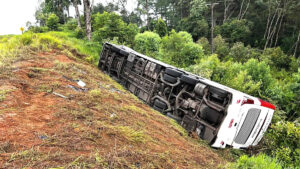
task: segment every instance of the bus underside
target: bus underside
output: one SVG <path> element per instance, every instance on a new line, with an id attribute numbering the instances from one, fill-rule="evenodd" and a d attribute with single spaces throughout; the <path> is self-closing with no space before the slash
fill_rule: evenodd
<path id="1" fill-rule="evenodd" d="M 232 94 L 226 91 L 205 83 L 202 78 L 176 68 L 164 63 L 138 53 L 127 47 L 104 43 L 98 66 L 102 70 L 111 76 L 131 92 L 146 103 L 151 106 L 156 110 L 174 119 L 178 122 L 189 132 L 195 132 L 199 137 L 212 143 L 216 137 L 219 127 L 226 115 L 227 106 L 231 103 Z"/>

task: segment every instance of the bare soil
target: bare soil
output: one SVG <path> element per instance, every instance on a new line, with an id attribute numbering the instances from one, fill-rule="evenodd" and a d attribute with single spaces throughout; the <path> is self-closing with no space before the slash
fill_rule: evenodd
<path id="1" fill-rule="evenodd" d="M 5 91 L 4 99 L 0 100 L 0 168 L 49 168 L 54 167 L 77 168 L 211 168 L 222 168 L 226 162 L 218 153 L 201 140 L 187 136 L 179 126 L 166 117 L 140 101 L 95 67 L 78 59 L 74 56 L 67 56 L 56 50 L 49 52 L 38 53 L 16 59 L 10 66 L 6 66 L 0 73 L 0 91 Z M 76 83 L 67 78 L 82 80 L 87 84 L 84 91 L 69 87 L 81 88 Z M 54 93 L 64 95 L 67 99 L 54 94 Z"/>

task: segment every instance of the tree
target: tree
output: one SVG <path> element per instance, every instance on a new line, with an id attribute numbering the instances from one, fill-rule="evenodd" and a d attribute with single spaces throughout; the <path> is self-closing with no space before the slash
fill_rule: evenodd
<path id="1" fill-rule="evenodd" d="M 66 11 L 68 15 L 68 11 L 70 4 L 70 0 L 45 0 L 45 4 L 42 10 L 42 13 L 52 13 L 56 14 L 59 18 L 59 23 L 63 24 L 64 23 L 66 22 L 66 15 L 65 13 Z"/>
<path id="2" fill-rule="evenodd" d="M 228 56 L 227 59 L 231 59 L 236 62 L 241 62 L 243 63 L 248 61 L 251 57 L 250 47 L 245 47 L 243 43 L 241 42 L 236 42 L 231 48 Z"/>
<path id="3" fill-rule="evenodd" d="M 210 49 L 211 49 L 208 39 L 204 37 L 201 38 L 196 42 L 202 46 L 205 54 L 208 55 L 211 53 Z"/>
<path id="4" fill-rule="evenodd" d="M 246 42 L 250 35 L 251 35 L 251 31 L 252 23 L 244 19 L 240 20 L 234 19 L 224 23 L 224 24 L 220 26 L 220 32 L 223 37 L 225 37 L 228 42 L 232 43 L 240 41 L 241 42 Z"/>
<path id="5" fill-rule="evenodd" d="M 51 30 L 58 30 L 58 24 L 59 20 L 58 16 L 54 15 L 56 14 L 51 14 L 47 20 L 47 24 L 46 22 L 47 27 Z"/>
<path id="6" fill-rule="evenodd" d="M 159 49 L 161 41 L 161 40 L 160 36 L 156 33 L 151 32 L 147 31 L 143 33 L 141 33 L 136 35 L 134 41 L 134 49 L 148 56 L 150 56 L 154 58 L 158 58 L 159 54 Z"/>
<path id="7" fill-rule="evenodd" d="M 131 46 L 133 43 L 135 35 L 139 32 L 139 30 L 136 24 L 128 24 L 128 25 L 123 21 L 121 16 L 113 12 L 110 13 L 106 12 L 102 13 L 104 14 L 97 13 L 97 14 L 93 16 L 93 28 L 94 32 L 93 33 L 93 39 L 97 41 L 102 42 L 103 40 L 112 39 L 116 37 L 117 38 L 119 43 L 124 43 Z"/>
<path id="8" fill-rule="evenodd" d="M 162 37 L 166 35 L 168 31 L 167 32 L 167 27 L 164 21 L 160 18 L 156 21 L 155 25 L 155 29 L 154 27 L 155 32 L 159 34 L 160 37 Z"/>
<path id="9" fill-rule="evenodd" d="M 170 36 L 165 36 L 162 40 L 161 50 L 161 54 L 163 57 L 162 59 L 179 67 L 186 67 L 190 65 L 194 64 L 199 60 L 204 57 L 204 53 L 202 48 L 203 47 L 198 44 L 194 43 L 192 37 L 189 33 L 185 32 L 182 31 L 177 33 L 175 30 L 172 30 L 169 35 Z"/>
<path id="10" fill-rule="evenodd" d="M 291 66 L 292 58 L 292 57 L 285 54 L 280 48 L 281 47 L 276 47 L 278 48 L 267 48 L 261 56 L 260 55 L 261 60 L 263 60 L 267 62 L 268 64 L 274 68 L 279 69 L 284 69 L 289 70 Z"/>
<path id="11" fill-rule="evenodd" d="M 199 18 L 190 16 L 191 17 L 189 17 L 182 19 L 180 25 L 179 24 L 179 29 L 182 30 L 189 32 L 192 36 L 195 41 L 199 39 L 201 37 L 205 37 L 207 36 L 209 31 L 209 27 L 208 22 L 204 19 Z"/>
<path id="12" fill-rule="evenodd" d="M 84 6 L 85 21 L 86 29 L 86 33 L 88 40 L 91 40 L 92 32 L 91 17 L 91 10 L 90 1 L 88 0 L 83 0 Z"/>
<path id="13" fill-rule="evenodd" d="M 225 60 L 223 59 L 228 55 L 230 50 L 229 49 L 229 44 L 226 42 L 225 41 L 222 37 L 221 35 L 217 35 L 214 39 L 214 43 L 215 53 L 219 55 L 218 56 L 221 60 Z"/>
<path id="14" fill-rule="evenodd" d="M 81 0 L 71 0 L 75 9 L 75 16 L 77 20 L 78 27 L 81 28 L 82 28 L 80 19 L 80 15 L 78 5 L 81 5 Z"/>

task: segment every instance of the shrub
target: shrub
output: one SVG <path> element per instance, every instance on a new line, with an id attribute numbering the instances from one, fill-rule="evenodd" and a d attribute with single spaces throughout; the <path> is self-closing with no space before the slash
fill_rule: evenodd
<path id="1" fill-rule="evenodd" d="M 32 26 L 27 30 L 34 33 L 42 33 L 50 31 L 48 30 L 50 29 L 46 26 L 42 27 L 36 26 Z"/>
<path id="2" fill-rule="evenodd" d="M 216 67 L 219 66 L 220 62 L 220 61 L 216 55 L 212 55 L 206 58 L 202 58 L 199 63 L 196 64 L 188 67 L 184 69 L 186 70 L 193 73 L 205 78 L 210 79 L 212 78 L 212 75 Z"/>
<path id="3" fill-rule="evenodd" d="M 281 163 L 277 163 L 276 160 L 264 154 L 258 154 L 260 155 L 256 156 L 249 157 L 245 155 L 241 156 L 237 161 L 229 166 L 229 168 L 240 169 L 276 169 L 280 169 L 283 167 L 279 164 Z"/>
<path id="4" fill-rule="evenodd" d="M 266 49 L 262 55 L 261 55 L 260 59 L 265 61 L 271 66 L 280 70 L 280 69 L 284 69 L 289 70 L 291 66 L 292 58 L 292 57 L 285 54 L 280 48 L 281 47 L 278 47 L 274 48 L 270 48 Z"/>
<path id="5" fill-rule="evenodd" d="M 261 82 L 260 90 L 264 92 L 265 93 L 270 86 L 274 80 L 272 77 L 271 73 L 270 68 L 265 62 L 259 62 L 258 60 L 254 59 L 250 59 L 244 64 L 244 68 L 252 78 L 254 82 Z"/>
<path id="6" fill-rule="evenodd" d="M 181 22 L 181 23 L 178 29 L 183 30 L 189 32 L 192 36 L 195 41 L 201 37 L 206 37 L 208 34 L 209 30 L 209 26 L 206 20 L 207 19 L 200 19 L 197 17 L 190 16 L 190 17 L 182 19 Z"/>
<path id="7" fill-rule="evenodd" d="M 82 28 L 76 27 L 75 32 L 75 34 L 76 38 L 81 39 L 83 39 L 85 36 L 85 32 Z"/>
<path id="8" fill-rule="evenodd" d="M 73 19 L 68 20 L 66 24 L 64 25 L 67 30 L 71 30 L 71 31 L 75 30 L 78 26 L 78 24 L 76 19 L 72 18 Z"/>
<path id="9" fill-rule="evenodd" d="M 232 60 L 237 62 L 241 62 L 243 63 L 248 61 L 251 57 L 250 52 L 251 48 L 249 47 L 245 47 L 243 43 L 241 42 L 238 42 L 234 43 L 234 44 L 230 50 L 229 55 L 227 58 L 228 59 L 232 59 Z"/>
<path id="10" fill-rule="evenodd" d="M 235 19 L 225 22 L 223 25 L 220 26 L 220 31 L 222 36 L 226 38 L 231 43 L 239 41 L 244 43 L 251 34 L 250 28 L 252 27 L 252 23 L 244 19 L 241 20 Z"/>
<path id="11" fill-rule="evenodd" d="M 102 42 L 103 39 L 118 37 L 120 42 L 124 42 L 125 41 L 124 37 L 126 24 L 123 21 L 121 17 L 117 14 L 112 12 L 113 13 L 109 13 L 105 12 L 102 14 L 98 13 L 93 17 L 94 19 L 93 25 L 94 35 L 94 39 L 100 42 Z"/>
<path id="12" fill-rule="evenodd" d="M 48 35 L 42 35 L 38 37 L 38 45 L 44 49 L 49 49 L 49 47 L 52 48 L 58 48 L 58 49 L 62 47 L 62 42 L 58 39 L 52 36 Z"/>
<path id="13" fill-rule="evenodd" d="M 188 42 L 190 43 L 185 44 L 181 50 L 179 52 L 180 57 L 175 57 L 171 60 L 181 67 L 184 67 L 195 64 L 198 61 L 205 56 L 204 55 L 204 54 L 202 46 L 193 42 Z"/>
<path id="14" fill-rule="evenodd" d="M 137 34 L 135 37 L 134 44 L 134 49 L 148 56 L 150 56 L 156 58 L 158 57 L 158 55 L 161 39 L 159 35 L 155 33 L 146 31 L 147 32 Z"/>
<path id="15" fill-rule="evenodd" d="M 229 44 L 225 42 L 225 41 L 222 37 L 221 35 L 217 35 L 214 39 L 214 52 L 219 55 L 218 56 L 222 61 L 229 53 Z"/>
<path id="16" fill-rule="evenodd" d="M 48 18 L 46 23 L 47 27 L 51 30 L 58 30 L 59 21 L 59 17 L 54 14 L 51 14 Z"/>
<path id="17" fill-rule="evenodd" d="M 24 45 L 30 45 L 33 41 L 32 37 L 33 39 L 33 35 L 30 33 L 24 33 L 26 34 L 22 34 L 20 37 L 20 43 Z"/>
<path id="18" fill-rule="evenodd" d="M 164 37 L 168 32 L 167 27 L 164 21 L 160 18 L 156 21 L 154 31 L 158 34 L 159 34 L 160 37 Z"/>
<path id="19" fill-rule="evenodd" d="M 129 47 L 133 47 L 134 45 L 135 36 L 139 33 L 139 29 L 137 25 L 135 24 L 129 23 L 127 27 L 125 29 L 125 33 L 126 45 L 131 46 Z"/>
<path id="20" fill-rule="evenodd" d="M 195 64 L 197 60 L 199 60 L 204 57 L 204 53 L 202 48 L 203 47 L 198 44 L 193 43 L 193 41 L 192 37 L 189 33 L 185 32 L 178 32 L 178 33 L 173 30 L 172 29 L 169 36 L 166 36 L 162 39 L 161 52 L 162 59 L 169 63 L 176 65 L 174 66 L 182 67 L 186 67 L 190 65 Z"/>
<path id="21" fill-rule="evenodd" d="M 93 24 L 92 26 L 94 31 L 93 34 L 93 39 L 99 42 L 101 42 L 105 39 L 112 39 L 116 37 L 117 37 L 119 42 L 123 44 L 123 43 L 127 44 L 132 45 L 135 36 L 138 32 L 138 27 L 134 24 L 130 24 L 128 25 L 123 21 L 121 16 L 113 12 L 109 13 L 105 12 L 102 14 L 98 13 L 94 15 L 93 16 Z"/>
<path id="22" fill-rule="evenodd" d="M 272 125 L 265 137 L 265 145 L 269 148 L 267 152 L 268 153 L 275 157 L 284 164 L 283 165 L 283 166 L 292 168 L 295 167 L 300 166 L 300 141 L 299 143 L 300 137 L 300 128 L 297 124 L 290 122 L 286 122 L 282 121 L 280 122 L 275 123 L 277 124 Z"/>
<path id="23" fill-rule="evenodd" d="M 203 47 L 204 52 L 206 55 L 211 54 L 211 47 L 209 42 L 207 38 L 203 37 L 201 38 L 196 42 L 199 44 Z"/>

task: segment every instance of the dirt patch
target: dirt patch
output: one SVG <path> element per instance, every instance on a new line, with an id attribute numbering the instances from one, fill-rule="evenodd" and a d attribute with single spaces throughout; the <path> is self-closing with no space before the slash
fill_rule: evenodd
<path id="1" fill-rule="evenodd" d="M 2 79 L 0 90 L 10 91 L 0 104 L 0 168 L 22 167 L 39 168 L 57 167 L 102 168 L 214 168 L 225 163 L 223 159 L 204 144 L 200 144 L 196 139 L 184 136 L 171 124 L 170 120 L 139 101 L 131 94 L 118 87 L 118 85 L 96 68 L 85 63 L 79 63 L 56 51 L 37 53 L 35 58 L 16 62 L 12 65 L 14 72 L 2 72 L 7 74 L 6 78 Z M 76 84 L 75 79 L 83 80 L 87 85 L 83 90 L 76 90 L 81 87 Z"/>

